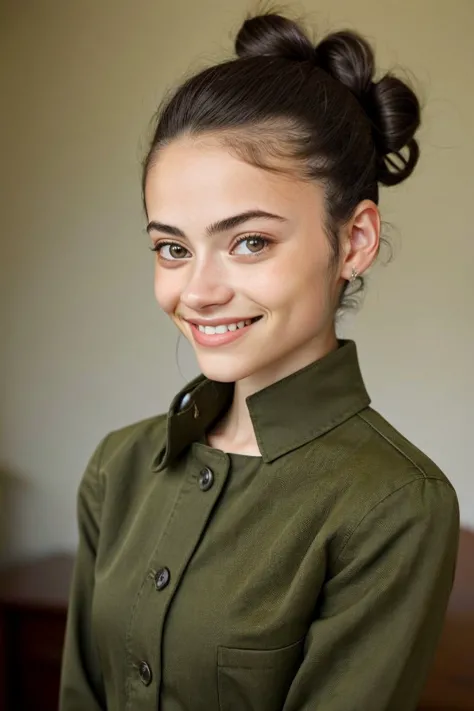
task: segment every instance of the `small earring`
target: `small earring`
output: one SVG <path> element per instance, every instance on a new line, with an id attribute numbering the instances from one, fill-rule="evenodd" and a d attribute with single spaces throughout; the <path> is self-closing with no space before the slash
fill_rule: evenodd
<path id="1" fill-rule="evenodd" d="M 350 281 L 352 283 L 357 279 L 358 273 L 354 266 L 353 268 L 352 266 Z"/>

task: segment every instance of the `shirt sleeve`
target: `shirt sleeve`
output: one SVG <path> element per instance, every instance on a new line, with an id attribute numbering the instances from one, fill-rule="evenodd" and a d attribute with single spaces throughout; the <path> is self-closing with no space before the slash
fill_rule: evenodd
<path id="1" fill-rule="evenodd" d="M 96 450 L 89 462 L 80 484 L 77 499 L 77 509 L 79 536 L 79 543 L 76 557 L 70 596 L 62 664 L 59 711 L 105 711 L 106 705 L 98 655 L 91 624 L 91 611 L 94 586 L 95 562 L 99 539 L 102 496 L 99 483 L 100 458 L 104 442 L 104 439 Z"/>
<path id="2" fill-rule="evenodd" d="M 453 581 L 459 534 L 459 513 L 456 495 L 446 480 L 421 478 L 405 485 L 380 502 L 365 515 L 351 535 L 339 555 L 334 572 L 326 585 L 313 622 L 306 639 L 304 656 L 288 694 L 282 711 L 414 711 L 424 686 L 439 638 Z"/>

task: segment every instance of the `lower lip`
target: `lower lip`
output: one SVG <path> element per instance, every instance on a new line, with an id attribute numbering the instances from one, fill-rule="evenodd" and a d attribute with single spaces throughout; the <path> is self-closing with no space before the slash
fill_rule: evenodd
<path id="1" fill-rule="evenodd" d="M 190 323 L 194 339 L 198 345 L 208 347 L 215 347 L 229 344 L 235 341 L 247 333 L 249 329 L 257 322 L 253 322 L 249 325 L 234 331 L 227 331 L 221 334 L 209 334 L 203 333 L 195 324 Z"/>

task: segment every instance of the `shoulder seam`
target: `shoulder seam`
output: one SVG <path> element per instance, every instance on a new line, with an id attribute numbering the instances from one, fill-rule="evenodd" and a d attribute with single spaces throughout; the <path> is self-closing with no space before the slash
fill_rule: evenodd
<path id="1" fill-rule="evenodd" d="M 359 417 L 373 430 L 402 455 L 402 457 L 411 463 L 421 474 L 425 478 L 431 478 L 435 479 L 438 477 L 429 477 L 419 464 L 415 461 L 405 452 L 392 440 L 371 422 L 360 412 L 356 415 Z M 440 481 L 444 480 L 439 476 Z"/>
<path id="2" fill-rule="evenodd" d="M 105 497 L 105 478 L 102 463 L 103 453 L 105 445 L 110 435 L 105 435 L 98 443 L 92 456 L 89 460 L 80 481 L 77 493 L 77 497 L 78 515 L 80 516 L 80 510 L 87 496 L 88 506 L 92 507 L 99 521 L 102 514 L 102 507 Z"/>
<path id="3" fill-rule="evenodd" d="M 103 456 L 106 444 L 109 440 L 112 433 L 108 433 L 103 439 L 98 452 L 96 472 L 97 476 L 97 483 L 99 487 L 100 491 L 100 512 L 105 498 L 105 473 L 103 469 Z"/>
<path id="4" fill-rule="evenodd" d="M 379 500 L 364 513 L 348 534 L 336 558 L 335 563 L 339 562 L 352 538 L 367 517 L 388 499 L 408 486 L 415 484 L 421 481 L 425 483 L 430 482 L 434 482 L 447 487 L 449 491 L 455 493 L 451 484 L 447 481 L 437 477 L 429 476 L 423 473 L 423 476 L 406 482 L 395 489 L 386 494 L 383 498 Z M 419 466 L 416 470 L 420 471 Z"/>
<path id="5" fill-rule="evenodd" d="M 121 435 L 125 432 L 129 433 L 123 442 L 119 437 L 120 448 L 114 450 L 114 454 L 116 454 L 134 438 L 138 430 L 141 430 L 141 434 L 146 434 L 148 438 L 150 427 L 161 424 L 162 420 L 166 422 L 167 417 L 165 413 L 160 413 L 160 414 L 141 420 L 126 426 L 117 428 L 113 430 L 106 436 L 105 441 Z M 109 460 L 101 462 L 105 473 L 107 466 Z"/>

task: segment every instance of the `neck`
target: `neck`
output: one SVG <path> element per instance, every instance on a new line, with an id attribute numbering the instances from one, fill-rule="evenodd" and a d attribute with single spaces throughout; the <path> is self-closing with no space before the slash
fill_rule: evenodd
<path id="1" fill-rule="evenodd" d="M 296 354 L 292 353 L 290 358 L 283 359 L 272 364 L 267 368 L 236 382 L 231 406 L 217 427 L 215 433 L 238 448 L 244 449 L 257 449 L 258 447 L 252 422 L 247 404 L 247 398 L 261 390 L 318 360 L 337 348 L 338 344 L 335 330 L 332 330 L 325 339 L 318 339 L 317 345 L 313 342 Z"/>

